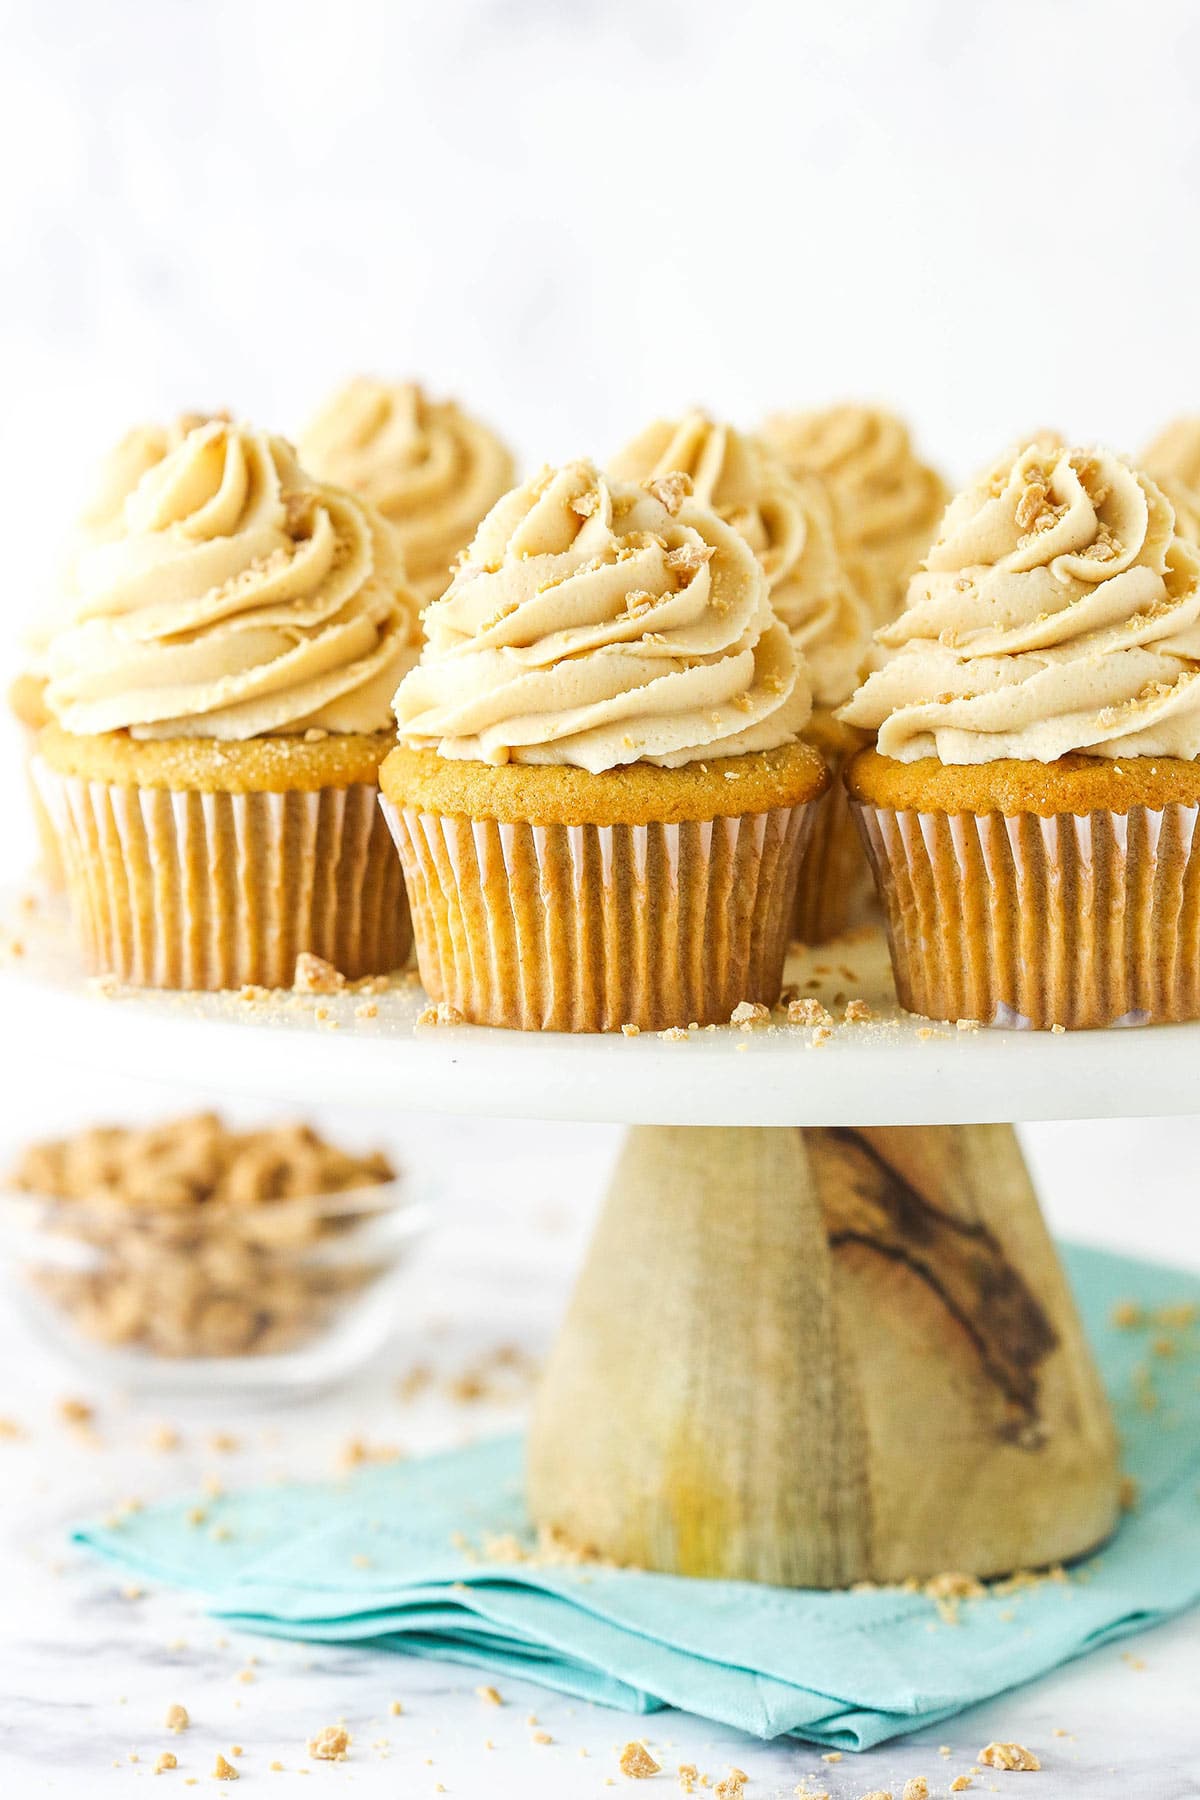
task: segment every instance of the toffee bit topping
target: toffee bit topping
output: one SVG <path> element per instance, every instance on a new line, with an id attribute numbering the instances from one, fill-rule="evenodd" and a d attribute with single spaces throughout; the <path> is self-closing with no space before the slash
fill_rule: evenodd
<path id="1" fill-rule="evenodd" d="M 1040 1760 L 1033 1752 L 1015 1742 L 991 1742 L 978 1753 L 977 1761 L 984 1766 L 1013 1772 L 1020 1771 L 1038 1771 L 1041 1767 Z"/>
<path id="2" fill-rule="evenodd" d="M 689 541 L 669 551 L 665 559 L 667 567 L 680 578 L 684 585 L 688 584 L 711 559 L 715 553 L 715 547 L 706 543 L 698 543 Z"/>
<path id="3" fill-rule="evenodd" d="M 591 516 L 599 509 L 600 499 L 597 490 L 593 488 L 575 497 L 570 503 L 570 509 L 583 520 Z"/>
<path id="4" fill-rule="evenodd" d="M 813 1027 L 824 1027 L 832 1024 L 832 1015 L 817 999 L 809 997 L 790 1000 L 787 1009 L 788 1023 Z"/>
<path id="5" fill-rule="evenodd" d="M 1015 512 L 1015 523 L 1024 532 L 1034 528 L 1044 508 L 1048 490 L 1040 480 L 1034 479 L 1028 482 L 1022 493 Z"/>
<path id="6" fill-rule="evenodd" d="M 693 493 L 693 483 L 691 477 L 683 471 L 674 471 L 648 481 L 643 485 L 673 517 L 678 513 L 683 501 Z"/>
<path id="7" fill-rule="evenodd" d="M 222 1754 L 217 1753 L 214 1768 L 212 1772 L 213 1778 L 224 1781 L 240 1779 L 239 1772 Z"/>
<path id="8" fill-rule="evenodd" d="M 300 993 L 331 994 L 343 990 L 346 986 L 346 979 L 336 967 L 324 959 L 308 951 L 302 951 L 297 956 L 293 981 L 293 990 Z"/>
<path id="9" fill-rule="evenodd" d="M 326 1726 L 307 1742 L 308 1751 L 316 1760 L 333 1761 L 343 1761 L 347 1758 L 351 1743 L 350 1734 L 342 1726 Z"/>
<path id="10" fill-rule="evenodd" d="M 659 1773 L 661 1766 L 650 1754 L 643 1743 L 635 1741 L 627 1742 L 620 1754 L 619 1765 L 622 1774 L 633 1779 L 647 1779 Z"/>
<path id="11" fill-rule="evenodd" d="M 190 1717 L 186 1709 L 182 1704 L 174 1703 L 168 1707 L 165 1717 L 165 1724 L 167 1729 L 176 1734 L 187 1728 L 190 1723 Z"/>

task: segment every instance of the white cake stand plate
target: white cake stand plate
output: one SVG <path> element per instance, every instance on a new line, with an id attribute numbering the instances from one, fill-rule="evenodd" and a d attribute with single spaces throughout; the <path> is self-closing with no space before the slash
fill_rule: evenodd
<path id="1" fill-rule="evenodd" d="M 567 1036 L 417 1022 L 429 1003 L 414 977 L 395 979 L 383 994 L 189 995 L 141 992 L 84 980 L 60 904 L 10 890 L 0 896 L 0 991 L 9 1021 L 34 1008 L 62 1061 L 253 1096 L 403 1110 L 582 1121 L 733 1126 L 928 1124 L 1172 1115 L 1200 1111 L 1200 1024 L 1058 1035 L 928 1022 L 898 1008 L 882 935 L 868 930 L 790 958 L 786 981 L 827 1008 L 833 1022 L 826 1030 L 783 1022 L 748 1029 L 726 1026 L 673 1034 Z M 847 1001 L 866 1001 L 871 1019 L 846 1023 Z"/>

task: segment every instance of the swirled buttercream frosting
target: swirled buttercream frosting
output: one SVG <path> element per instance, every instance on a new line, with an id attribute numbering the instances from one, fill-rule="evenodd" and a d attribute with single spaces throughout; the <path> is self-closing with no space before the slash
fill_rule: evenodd
<path id="1" fill-rule="evenodd" d="M 646 482 L 679 470 L 690 476 L 695 500 L 708 506 L 745 538 L 764 568 L 775 609 L 808 661 L 814 699 L 823 706 L 837 705 L 849 695 L 861 673 L 869 650 L 871 622 L 865 603 L 845 569 L 835 541 L 831 503 L 820 481 L 813 477 L 792 478 L 762 440 L 693 410 L 678 421 L 657 421 L 626 446 L 609 464 L 609 473 L 618 480 Z"/>
<path id="2" fill-rule="evenodd" d="M 1139 461 L 1172 501 L 1176 515 L 1176 527 L 1180 535 L 1200 547 L 1200 416 L 1183 416 L 1170 423 L 1148 445 Z"/>
<path id="3" fill-rule="evenodd" d="M 932 540 L 948 496 L 940 475 L 916 456 L 904 422 L 881 408 L 856 404 L 840 404 L 823 410 L 772 415 L 761 429 L 791 475 L 816 474 L 827 483 L 832 497 L 838 541 L 853 577 L 871 601 L 877 624 L 895 615 L 903 597 L 903 585 Z"/>
<path id="4" fill-rule="evenodd" d="M 123 503 L 119 533 L 86 547 L 77 558 L 71 615 L 49 644 L 47 705 L 65 729 L 81 735 L 126 730 L 139 739 L 191 736 L 233 740 L 316 729 L 371 733 L 389 727 L 389 695 L 418 652 L 418 601 L 405 582 L 402 552 L 388 523 L 358 498 L 307 476 L 287 442 L 243 425 L 214 421 L 198 427 L 144 473 Z"/>
<path id="5" fill-rule="evenodd" d="M 868 679 L 838 715 L 848 723 L 878 731 L 879 751 L 902 762 L 934 755 L 946 763 L 979 763 L 1008 758 L 1045 763 L 1074 751 L 1109 758 L 1152 755 L 1194 759 L 1200 748 L 1200 555 L 1177 533 L 1172 506 L 1154 481 L 1111 450 L 1030 447 L 995 468 L 951 504 L 923 569 L 910 579 L 905 613 L 878 635 L 898 653 Z"/>
<path id="6" fill-rule="evenodd" d="M 134 427 L 121 438 L 101 461 L 93 486 L 80 516 L 79 529 L 83 539 L 94 541 L 116 535 L 121 529 L 124 503 L 145 474 L 179 446 L 191 431 L 206 423 L 229 420 L 226 413 L 184 413 L 167 424 L 147 423 Z"/>
<path id="7" fill-rule="evenodd" d="M 807 675 L 788 632 L 773 612 L 764 571 L 740 534 L 690 496 L 687 476 L 674 473 L 645 487 L 615 480 L 583 461 L 544 471 L 503 498 L 484 519 L 446 594 L 425 612 L 426 643 L 420 663 L 402 682 L 394 700 L 401 742 L 449 757 L 496 763 L 571 764 L 597 773 L 640 760 L 665 767 L 775 748 L 792 740 L 807 722 L 811 704 Z"/>
<path id="8" fill-rule="evenodd" d="M 302 463 L 319 475 L 366 497 L 394 526 L 400 537 L 409 577 L 424 599 L 435 599 L 449 583 L 451 563 L 471 539 L 481 519 L 514 482 L 516 470 L 510 452 L 494 433 L 452 401 L 432 401 L 416 383 L 389 383 L 362 376 L 351 381 L 332 396 L 298 443 Z"/>

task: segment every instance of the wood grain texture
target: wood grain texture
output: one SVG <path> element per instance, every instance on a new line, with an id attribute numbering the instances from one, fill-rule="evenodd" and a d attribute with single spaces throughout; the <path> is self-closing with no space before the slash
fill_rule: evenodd
<path id="1" fill-rule="evenodd" d="M 856 1130 L 640 1127 L 631 1132 L 539 1400 L 528 1457 L 530 1501 L 537 1522 L 618 1561 L 672 1572 L 824 1587 L 958 1571 L 984 1576 L 1053 1562 L 1088 1550 L 1110 1532 L 1117 1513 L 1114 1439 L 1106 1403 L 1011 1126 Z"/>

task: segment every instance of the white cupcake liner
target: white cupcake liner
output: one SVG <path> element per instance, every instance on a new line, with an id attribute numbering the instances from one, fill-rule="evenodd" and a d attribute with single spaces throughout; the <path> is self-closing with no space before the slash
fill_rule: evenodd
<path id="1" fill-rule="evenodd" d="M 742 999 L 772 1005 L 779 995 L 799 862 L 811 819 L 810 804 L 714 820 L 672 824 L 547 826 L 476 821 L 397 806 L 385 799 L 381 803 L 404 867 L 422 980 L 432 998 L 447 1001 L 471 1021 L 523 1029 L 603 1032 L 627 1025 L 650 1029 L 725 1021 Z"/>
<path id="2" fill-rule="evenodd" d="M 855 801 L 854 809 L 883 902 L 901 1004 L 927 1017 L 1039 1029 L 1136 1025 L 1200 1018 L 1200 848 L 1194 849 L 1198 807 L 1173 803 L 1157 810 L 1137 805 L 1125 813 L 984 815 L 896 810 Z"/>
<path id="3" fill-rule="evenodd" d="M 32 774 L 63 851 L 72 910 L 88 967 L 137 986 L 188 989 L 291 986 L 299 952 L 316 953 L 352 979 L 404 965 L 412 938 L 400 873 L 378 809 L 375 785 L 243 794 L 140 788 L 62 774 L 35 755 Z"/>

